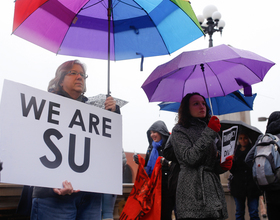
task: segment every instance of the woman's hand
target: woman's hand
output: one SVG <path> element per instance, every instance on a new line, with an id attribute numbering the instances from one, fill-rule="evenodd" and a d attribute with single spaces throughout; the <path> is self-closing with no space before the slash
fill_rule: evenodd
<path id="1" fill-rule="evenodd" d="M 115 112 L 116 110 L 116 102 L 113 98 L 112 96 L 108 96 L 105 101 L 105 109 L 107 110 L 111 110 L 109 111 Z"/>
<path id="2" fill-rule="evenodd" d="M 219 132 L 221 127 L 220 121 L 219 120 L 216 116 L 212 116 L 208 124 L 208 127 L 215 131 L 215 132 Z"/>
<path id="3" fill-rule="evenodd" d="M 225 158 L 227 159 L 222 163 L 219 165 L 221 166 L 223 170 L 227 171 L 231 169 L 233 162 L 233 156 L 229 156 Z"/>
<path id="4" fill-rule="evenodd" d="M 59 195 L 67 195 L 65 194 L 71 195 L 72 193 L 76 193 L 80 191 L 81 190 L 73 190 L 72 184 L 66 180 L 66 181 L 63 182 L 63 187 L 62 189 L 56 188 L 53 189 L 53 191 Z"/>
<path id="5" fill-rule="evenodd" d="M 162 166 L 165 167 L 170 167 L 172 162 L 173 161 L 170 161 L 166 159 L 163 157 L 160 161 Z"/>
<path id="6" fill-rule="evenodd" d="M 134 162 L 139 165 L 139 161 L 138 154 L 134 154 L 133 157 Z"/>

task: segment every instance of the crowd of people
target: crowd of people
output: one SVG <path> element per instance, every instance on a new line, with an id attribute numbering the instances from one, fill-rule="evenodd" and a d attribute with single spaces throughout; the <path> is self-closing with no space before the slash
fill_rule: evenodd
<path id="1" fill-rule="evenodd" d="M 267 213 L 269 220 L 279 219 L 280 213 L 280 184 L 264 192 L 259 189 L 252 176 L 252 151 L 254 144 L 245 132 L 239 131 L 237 144 L 233 156 L 228 156 L 225 161 L 221 163 L 221 138 L 219 134 L 221 127 L 218 117 L 210 115 L 210 110 L 204 97 L 197 92 L 187 94 L 182 100 L 178 112 L 178 121 L 170 133 L 164 121 L 155 121 L 146 132 L 149 144 L 145 159 L 145 169 L 148 175 L 151 176 L 157 159 L 161 156 L 162 172 L 161 201 L 161 220 L 172 220 L 172 212 L 178 220 L 192 220 L 197 219 L 211 220 L 228 218 L 227 206 L 224 192 L 219 175 L 228 171 L 233 175 L 230 181 L 230 192 L 234 199 L 236 207 L 235 219 L 245 219 L 246 200 L 251 220 L 259 220 L 259 206 L 260 196 L 264 195 L 267 206 Z M 73 188 L 71 182 L 67 180 L 62 182 L 63 188 L 34 187 L 32 193 L 31 220 L 89 219 L 113 219 L 113 212 L 117 195 L 81 191 Z M 54 78 L 49 82 L 48 91 L 58 95 L 84 103 L 88 100 L 84 94 L 86 90 L 86 80 L 87 76 L 85 66 L 77 60 L 64 62 L 58 67 Z M 280 135 L 280 112 L 274 112 L 269 117 L 266 132 L 275 135 Z M 120 114 L 120 108 L 110 95 L 105 102 L 105 109 Z M 134 155 L 134 161 L 138 164 L 138 156 Z M 124 154 L 123 159 L 123 166 L 127 162 Z M 0 163 L 0 171 L 2 168 L 2 163 Z"/>

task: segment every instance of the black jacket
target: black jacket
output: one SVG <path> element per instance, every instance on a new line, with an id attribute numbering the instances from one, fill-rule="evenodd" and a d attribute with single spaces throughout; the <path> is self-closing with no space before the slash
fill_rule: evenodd
<path id="1" fill-rule="evenodd" d="M 261 192 L 253 179 L 252 172 L 252 168 L 247 165 L 244 160 L 247 154 L 251 148 L 251 146 L 247 146 L 245 150 L 243 151 L 239 150 L 241 146 L 239 144 L 235 153 L 232 167 L 230 171 L 233 174 L 233 178 L 230 182 L 230 187 L 231 195 L 237 198 L 239 197 L 243 197 L 258 198 L 261 194 Z"/>

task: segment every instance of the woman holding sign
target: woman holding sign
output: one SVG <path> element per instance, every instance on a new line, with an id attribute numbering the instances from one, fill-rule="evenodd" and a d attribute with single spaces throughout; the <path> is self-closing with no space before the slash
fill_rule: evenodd
<path id="1" fill-rule="evenodd" d="M 102 193 L 83 192 L 78 190 L 74 190 L 70 182 L 64 180 L 62 189 L 55 189 L 39 187 L 34 187 L 31 215 L 31 219 L 35 220 L 56 220 L 71 219 L 75 220 L 80 219 L 101 219 L 101 201 Z M 88 100 L 84 95 L 86 88 L 86 79 L 87 77 L 84 65 L 77 60 L 68 61 L 60 65 L 56 71 L 55 78 L 50 81 L 48 91 L 62 96 L 82 102 L 86 102 Z M 118 113 L 120 113 L 119 108 L 112 97 L 108 97 L 105 102 L 105 109 Z"/>
<path id="2" fill-rule="evenodd" d="M 259 220 L 258 207 L 259 209 L 259 197 L 261 193 L 253 179 L 252 173 L 252 169 L 244 161 L 246 156 L 252 147 L 251 141 L 246 133 L 240 131 L 238 137 L 238 144 L 235 150 L 232 168 L 231 168 L 230 172 L 232 173 L 233 177 L 230 182 L 230 188 L 231 194 L 234 198 L 236 207 L 236 214 L 235 212 L 236 219 L 244 219 L 245 213 L 245 204 L 247 198 L 248 212 L 249 210 L 250 219 Z"/>
<path id="3" fill-rule="evenodd" d="M 179 220 L 196 219 L 224 219 L 228 217 L 226 203 L 223 188 L 218 175 L 230 169 L 232 164 L 232 156 L 226 158 L 225 163 L 220 163 L 220 139 L 218 133 L 221 126 L 219 120 L 216 116 L 210 116 L 209 112 L 209 108 L 204 97 L 198 93 L 189 93 L 182 99 L 178 114 L 178 122 L 172 130 L 171 141 L 173 148 L 181 169 L 179 173 L 176 195 L 176 200 L 177 216 Z"/>

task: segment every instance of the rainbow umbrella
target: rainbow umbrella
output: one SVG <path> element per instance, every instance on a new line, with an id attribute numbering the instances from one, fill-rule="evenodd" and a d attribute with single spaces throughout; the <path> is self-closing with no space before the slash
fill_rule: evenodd
<path id="1" fill-rule="evenodd" d="M 200 37 L 203 36 L 203 32 L 189 2 L 184 0 L 174 0 L 174 2 L 169 0 L 114 0 L 16 0 L 15 7 L 13 33 L 18 36 L 44 48 L 57 54 L 91 58 L 104 59 L 108 59 L 108 94 L 110 94 L 110 60 L 122 60 L 155 56 L 169 54 L 177 50 Z"/>

